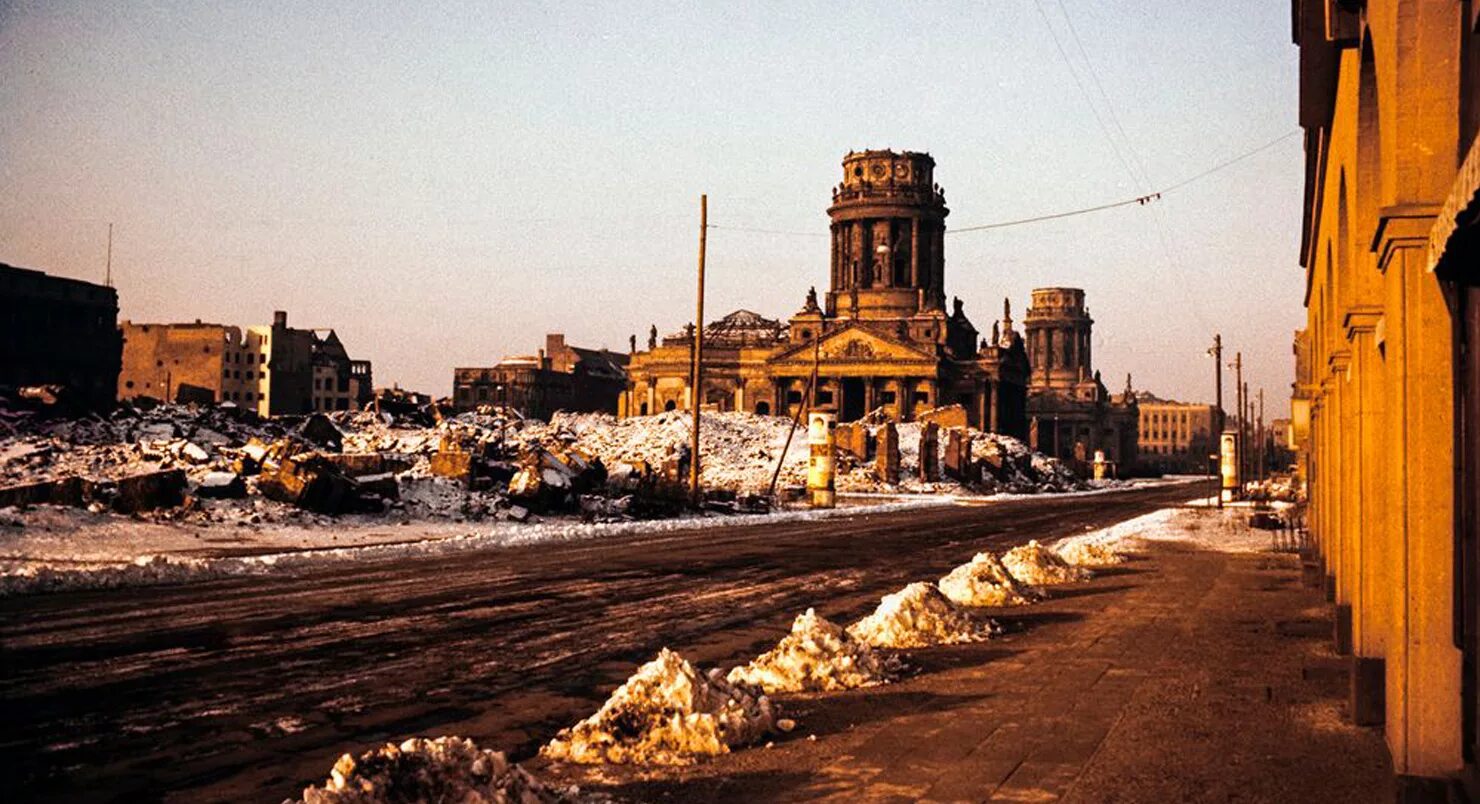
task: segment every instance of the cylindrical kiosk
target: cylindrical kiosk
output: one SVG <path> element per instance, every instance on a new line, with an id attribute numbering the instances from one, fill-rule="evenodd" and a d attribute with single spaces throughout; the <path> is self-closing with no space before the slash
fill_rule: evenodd
<path id="1" fill-rule="evenodd" d="M 1110 465 L 1103 450 L 1096 450 L 1094 454 L 1094 458 L 1092 466 L 1093 476 L 1094 480 L 1103 480 L 1107 478 L 1109 474 Z"/>
<path id="2" fill-rule="evenodd" d="M 1240 483 L 1239 472 L 1237 433 L 1233 431 L 1226 431 L 1221 434 L 1220 451 L 1221 494 L 1223 502 L 1231 502 L 1237 497 Z"/>
<path id="3" fill-rule="evenodd" d="M 831 413 L 811 412 L 808 418 L 808 439 L 810 454 L 807 486 L 811 506 L 817 508 L 831 508 L 835 506 L 835 438 L 836 416 Z"/>

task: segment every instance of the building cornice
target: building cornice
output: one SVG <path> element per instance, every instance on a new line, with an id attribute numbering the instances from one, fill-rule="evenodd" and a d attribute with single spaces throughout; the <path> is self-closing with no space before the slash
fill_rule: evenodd
<path id="1" fill-rule="evenodd" d="M 1369 334 L 1375 332 L 1383 316 L 1383 308 L 1378 305 L 1355 305 L 1348 308 L 1343 317 L 1343 324 L 1347 340 L 1353 340 L 1357 334 Z"/>
<path id="2" fill-rule="evenodd" d="M 1422 248 L 1428 245 L 1434 222 L 1442 209 L 1437 204 L 1401 204 L 1381 208 L 1379 218 L 1370 249 L 1377 255 L 1378 270 L 1385 274 L 1396 251 L 1403 248 Z"/>

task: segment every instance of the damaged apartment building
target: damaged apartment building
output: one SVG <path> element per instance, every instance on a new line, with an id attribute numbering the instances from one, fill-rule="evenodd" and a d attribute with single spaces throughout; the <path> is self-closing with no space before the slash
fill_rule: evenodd
<path id="1" fill-rule="evenodd" d="M 975 427 L 1023 437 L 1027 434 L 1026 385 L 1030 368 L 1022 339 L 1013 329 L 1009 308 L 985 339 L 967 317 L 958 299 L 948 307 L 944 281 L 945 198 L 933 179 L 934 159 L 925 153 L 874 150 L 848 153 L 843 160 L 843 180 L 832 193 L 830 287 L 823 298 L 809 291 L 804 306 L 785 323 L 741 309 L 705 326 L 703 388 L 695 395 L 689 379 L 693 326 L 659 340 L 655 327 L 650 331 L 646 350 L 633 354 L 621 413 L 632 416 L 689 408 L 694 402 L 720 410 L 743 410 L 765 415 L 792 415 L 804 405 L 835 410 L 842 421 L 854 421 L 875 410 L 894 420 L 908 420 L 937 407 L 960 404 Z"/>
<path id="2" fill-rule="evenodd" d="M 266 416 L 304 414 L 320 411 L 357 410 L 367 406 L 374 395 L 370 361 L 351 359 L 334 329 L 301 329 L 288 327 L 286 312 L 276 311 L 271 325 L 237 326 L 202 322 L 161 324 L 124 322 L 119 326 L 123 339 L 123 367 L 116 386 L 119 399 L 149 398 L 180 402 L 231 403 Z"/>
<path id="3" fill-rule="evenodd" d="M 454 368 L 454 407 L 462 412 L 486 405 L 511 408 L 526 416 L 547 420 L 555 411 L 616 413 L 627 382 L 628 355 L 601 349 L 588 349 L 567 344 L 562 333 L 547 334 L 545 345 L 536 355 L 507 357 L 490 368 Z"/>

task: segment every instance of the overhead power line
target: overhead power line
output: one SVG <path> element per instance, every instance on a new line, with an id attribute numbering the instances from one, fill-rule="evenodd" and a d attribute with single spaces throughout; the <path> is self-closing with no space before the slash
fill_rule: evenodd
<path id="1" fill-rule="evenodd" d="M 1292 130 L 1257 147 L 1218 163 L 1202 171 L 1170 185 L 1143 195 L 1081 208 L 1029 217 L 948 229 L 945 234 L 955 234 L 1004 228 L 1070 217 L 1134 205 L 1144 206 L 1161 200 L 1164 195 L 1176 191 L 1255 156 L 1299 134 L 1300 130 Z M 795 236 L 818 237 L 828 237 L 827 233 L 709 224 L 710 229 Z"/>

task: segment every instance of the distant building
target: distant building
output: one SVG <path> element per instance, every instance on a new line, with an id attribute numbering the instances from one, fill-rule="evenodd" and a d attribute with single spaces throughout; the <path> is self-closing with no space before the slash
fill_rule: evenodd
<path id="1" fill-rule="evenodd" d="M 454 368 L 454 407 L 459 410 L 470 410 L 482 405 L 510 407 L 528 416 L 547 419 L 556 411 L 617 413 L 627 382 L 626 370 L 628 355 L 610 351 L 575 347 L 567 344 L 562 333 L 547 334 L 545 348 L 533 356 L 508 357 L 489 368 Z"/>
<path id="2" fill-rule="evenodd" d="M 1138 433 L 1139 466 L 1149 471 L 1167 474 L 1203 474 L 1210 471 L 1210 455 L 1217 451 L 1217 441 L 1213 432 L 1217 408 L 1210 404 L 1181 402 L 1161 399 L 1147 392 L 1142 392 L 1136 396 L 1139 416 Z"/>
<path id="3" fill-rule="evenodd" d="M 112 406 L 121 360 L 121 346 L 117 330 L 118 299 L 114 288 L 56 276 L 0 263 L 0 386 L 64 385 L 73 401 L 92 409 Z"/>
<path id="4" fill-rule="evenodd" d="M 1029 441 L 1035 449 L 1061 459 L 1083 462 L 1092 460 L 1099 450 L 1125 471 L 1137 465 L 1138 422 L 1137 401 L 1128 377 L 1124 393 L 1112 396 L 1092 366 L 1092 320 L 1085 305 L 1085 294 L 1081 288 L 1036 288 L 1023 322 L 1030 372 L 1027 394 L 1027 410 L 1030 422 Z"/>
<path id="5" fill-rule="evenodd" d="M 692 388 L 690 371 L 695 332 L 692 324 L 659 340 L 656 326 L 649 331 L 648 350 L 634 354 L 623 415 L 634 416 L 705 405 L 718 410 L 789 416 L 808 408 L 836 411 L 840 421 L 853 421 L 873 413 L 897 421 L 908 421 L 937 408 L 960 404 L 973 427 L 1023 437 L 1028 432 L 1024 404 L 1028 360 L 1006 304 L 1001 324 L 992 323 L 990 337 L 975 328 L 959 299 L 948 300 L 944 286 L 947 207 L 942 189 L 934 180 L 935 160 L 926 153 L 871 150 L 844 155 L 842 182 L 833 188 L 830 207 L 830 277 L 825 295 L 809 292 L 802 307 L 784 323 L 741 309 L 705 325 L 703 335 L 703 375 L 700 389 Z"/>
<path id="6" fill-rule="evenodd" d="M 117 391 L 119 399 L 146 397 L 171 401 L 213 403 L 230 402 L 265 416 L 303 414 L 317 411 L 354 410 L 367 406 L 372 391 L 370 362 L 351 360 L 334 330 L 315 331 L 288 327 L 286 312 L 277 311 L 272 324 L 245 328 L 214 323 L 137 324 L 125 320 L 119 327 L 124 340 L 122 373 L 118 376 Z"/>

